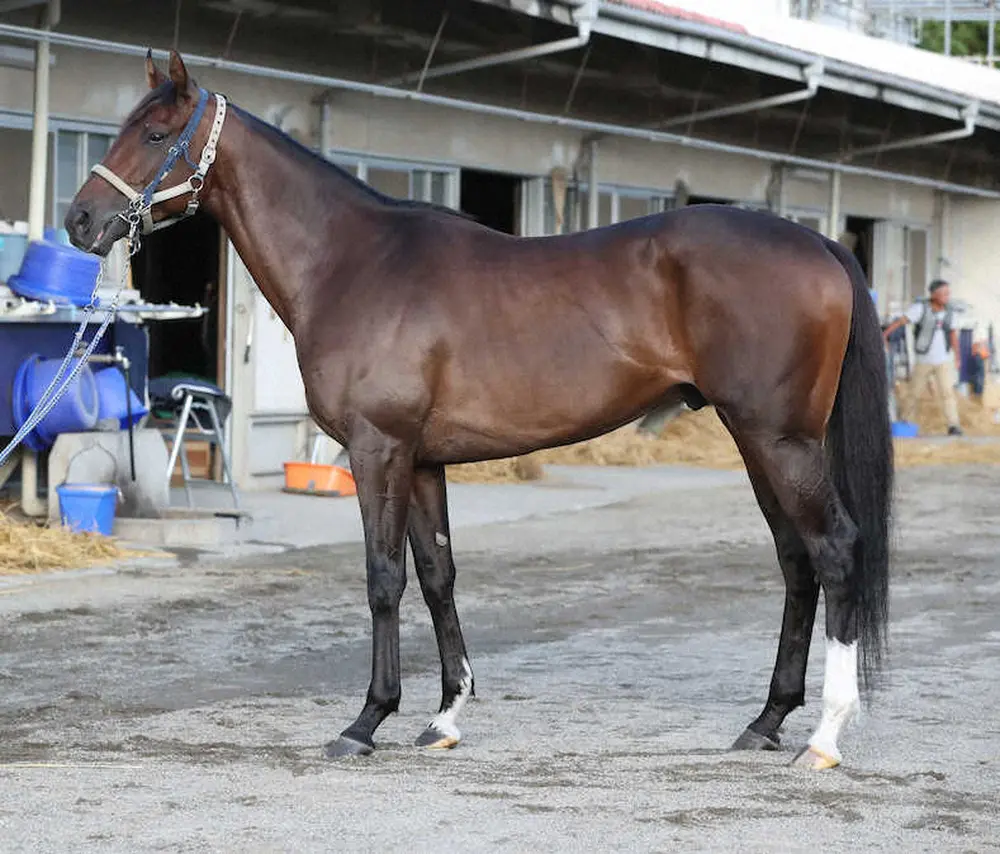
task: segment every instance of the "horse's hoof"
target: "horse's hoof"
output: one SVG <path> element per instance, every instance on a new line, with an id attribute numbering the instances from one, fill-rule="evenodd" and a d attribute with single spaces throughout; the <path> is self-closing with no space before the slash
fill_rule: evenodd
<path id="1" fill-rule="evenodd" d="M 327 758 L 337 758 L 359 756 L 367 756 L 374 752 L 374 745 L 361 742 L 346 736 L 342 735 L 335 741 L 329 742 L 325 747 L 325 754 Z"/>
<path id="2" fill-rule="evenodd" d="M 792 766 L 814 770 L 826 770 L 836 767 L 840 764 L 840 760 L 812 746 L 806 746 L 795 758 L 791 764 Z"/>
<path id="3" fill-rule="evenodd" d="M 765 750 L 774 751 L 780 749 L 780 740 L 776 734 L 773 738 L 757 733 L 748 727 L 736 740 L 730 749 L 733 750 Z"/>
<path id="4" fill-rule="evenodd" d="M 446 731 L 432 723 L 424 731 L 416 740 L 415 746 L 433 750 L 440 750 L 451 749 L 458 745 L 461 739 L 461 735 L 457 728 L 451 727 Z"/>

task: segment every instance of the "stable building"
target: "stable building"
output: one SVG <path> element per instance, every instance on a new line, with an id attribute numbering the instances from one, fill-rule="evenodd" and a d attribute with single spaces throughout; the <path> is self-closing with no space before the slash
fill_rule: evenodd
<path id="1" fill-rule="evenodd" d="M 938 276 L 950 279 L 976 337 L 986 338 L 1000 317 L 1000 296 L 992 284 L 993 223 L 1000 210 L 1000 178 L 994 165 L 1000 142 L 1000 75 L 992 69 L 797 16 L 788 0 L 744 0 L 740 3 L 642 0 L 348 0 L 334 4 L 313 0 L 184 0 L 172 3 L 99 2 L 49 3 L 14 0 L 0 8 L 0 219 L 27 220 L 31 171 L 46 170 L 46 224 L 58 228 L 73 195 L 113 140 L 120 122 L 145 91 L 143 57 L 150 46 L 161 63 L 174 44 L 199 82 L 273 124 L 383 192 L 462 208 L 496 229 L 523 236 L 563 233 L 691 204 L 718 202 L 769 210 L 849 243 L 868 274 L 880 312 L 888 320 Z M 229 432 L 236 480 L 242 489 L 278 484 L 284 461 L 307 457 L 311 430 L 292 339 L 258 291 L 217 223 L 203 214 L 148 237 L 132 264 L 132 282 L 146 300 L 207 306 L 202 318 L 152 325 L 148 367 L 151 376 L 184 371 L 218 383 L 234 400 Z M 47 144 L 42 163 L 32 145 L 37 88 L 36 56 L 47 55 Z"/>

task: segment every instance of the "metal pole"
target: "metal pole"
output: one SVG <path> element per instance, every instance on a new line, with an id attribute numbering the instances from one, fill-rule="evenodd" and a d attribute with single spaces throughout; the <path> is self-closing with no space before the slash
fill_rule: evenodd
<path id="1" fill-rule="evenodd" d="M 995 0 L 990 0 L 989 4 L 988 23 L 988 46 L 987 50 L 988 56 L 987 58 L 989 67 L 992 69 L 994 65 L 995 39 L 995 15 L 996 9 L 995 4 Z"/>
<path id="2" fill-rule="evenodd" d="M 832 240 L 837 240 L 839 237 L 839 228 L 841 201 L 841 183 L 842 177 L 840 172 L 835 171 L 831 171 L 830 176 L 830 193 L 828 211 L 828 218 L 826 232 L 826 236 Z"/>
<path id="3" fill-rule="evenodd" d="M 951 0 L 945 0 L 944 40 L 944 49 L 945 55 L 951 56 L 952 26 L 952 11 Z"/>
<path id="4" fill-rule="evenodd" d="M 47 164 L 50 69 L 50 42 L 48 38 L 42 38 L 37 42 L 35 54 L 34 107 L 29 199 L 28 240 L 39 240 L 43 237 L 45 221 Z M 58 22 L 60 13 L 59 0 L 50 0 L 44 14 L 43 30 L 49 32 Z"/>
<path id="5" fill-rule="evenodd" d="M 588 183 L 589 187 L 588 198 L 588 215 L 587 220 L 588 228 L 597 228 L 599 221 L 599 200 L 598 169 L 597 159 L 598 155 L 598 141 L 590 140 L 588 144 L 589 153 L 588 164 Z"/>

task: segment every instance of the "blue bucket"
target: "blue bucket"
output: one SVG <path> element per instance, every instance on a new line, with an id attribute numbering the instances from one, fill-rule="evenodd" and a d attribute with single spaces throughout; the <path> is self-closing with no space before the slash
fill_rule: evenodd
<path id="1" fill-rule="evenodd" d="M 110 366 L 97 370 L 94 374 L 99 401 L 98 423 L 112 419 L 116 419 L 121 430 L 126 430 L 129 426 L 128 408 L 125 395 L 126 387 L 125 377 L 117 367 Z M 128 385 L 128 396 L 131 400 L 132 426 L 137 425 L 142 418 L 149 413 L 130 385 Z"/>
<path id="2" fill-rule="evenodd" d="M 76 532 L 94 532 L 107 536 L 112 536 L 117 504 L 118 490 L 114 485 L 82 483 L 78 484 L 63 484 L 56 487 L 59 501 L 61 524 Z"/>
<path id="3" fill-rule="evenodd" d="M 34 451 L 42 451 L 50 447 L 59 433 L 86 432 L 95 426 L 99 410 L 97 387 L 92 370 L 86 364 L 52 409 L 25 439 L 25 444 Z M 19 430 L 33 411 L 59 369 L 62 359 L 43 359 L 34 353 L 22 362 L 15 374 L 12 397 L 12 406 L 15 428 Z M 60 387 L 79 360 L 71 360 L 56 386 Z"/>
<path id="4" fill-rule="evenodd" d="M 894 421 L 891 426 L 893 436 L 899 438 L 913 438 L 918 436 L 919 432 L 919 428 L 917 424 L 905 421 Z"/>
<path id="5" fill-rule="evenodd" d="M 53 301 L 58 305 L 88 306 L 100 269 L 100 260 L 97 256 L 57 242 L 35 240 L 29 243 L 18 273 L 8 280 L 8 286 L 20 296 L 41 301 Z"/>

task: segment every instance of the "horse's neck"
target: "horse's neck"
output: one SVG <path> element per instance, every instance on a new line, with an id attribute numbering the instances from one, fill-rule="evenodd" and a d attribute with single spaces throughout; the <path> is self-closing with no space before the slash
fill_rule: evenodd
<path id="1" fill-rule="evenodd" d="M 299 318 L 309 309 L 299 304 L 299 295 L 312 277 L 329 274 L 351 263 L 351 256 L 365 250 L 359 236 L 377 218 L 379 202 L 346 176 L 296 155 L 291 148 L 284 149 L 267 133 L 255 127 L 252 120 L 235 111 L 229 116 L 219 141 L 218 154 L 204 198 L 204 206 L 223 227 L 259 288 L 293 335 Z"/>

